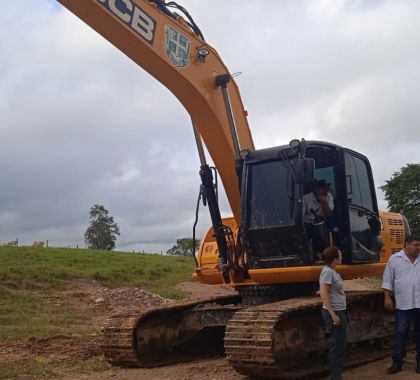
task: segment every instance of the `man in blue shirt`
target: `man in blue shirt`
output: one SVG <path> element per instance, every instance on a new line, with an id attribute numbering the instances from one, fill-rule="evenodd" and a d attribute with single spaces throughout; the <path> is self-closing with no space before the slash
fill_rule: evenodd
<path id="1" fill-rule="evenodd" d="M 393 374 L 401 371 L 404 357 L 406 352 L 406 347 L 411 323 L 414 321 L 416 344 L 416 357 L 417 363 L 416 372 L 420 374 L 420 255 L 420 237 L 411 235 L 408 235 L 405 240 L 404 249 L 391 256 L 384 271 L 382 287 L 384 290 L 384 304 L 385 308 L 395 313 L 395 333 L 393 355 L 393 364 L 387 371 L 388 374 Z"/>

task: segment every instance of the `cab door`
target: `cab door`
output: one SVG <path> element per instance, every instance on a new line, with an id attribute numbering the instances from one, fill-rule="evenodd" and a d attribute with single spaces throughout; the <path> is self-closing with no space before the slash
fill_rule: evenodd
<path id="1" fill-rule="evenodd" d="M 374 185 L 370 165 L 366 157 L 351 151 L 344 151 L 345 163 L 346 185 L 350 233 L 348 244 L 351 252 L 351 261 L 360 263 L 363 262 L 374 262 L 379 261 L 379 255 L 383 244 L 380 235 L 380 222 Z"/>

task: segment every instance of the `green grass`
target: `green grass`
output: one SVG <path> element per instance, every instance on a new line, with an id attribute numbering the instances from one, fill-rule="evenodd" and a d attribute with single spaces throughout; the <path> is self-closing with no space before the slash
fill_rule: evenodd
<path id="1" fill-rule="evenodd" d="M 176 289 L 176 285 L 183 281 L 189 280 L 194 269 L 194 262 L 192 257 L 170 257 L 155 255 L 124 253 L 94 250 L 54 248 L 34 249 L 27 247 L 10 247 L 0 246 L 0 342 L 7 346 L 8 342 L 33 338 L 47 338 L 60 335 L 76 336 L 80 339 L 91 339 L 93 334 L 99 333 L 100 327 L 95 324 L 91 315 L 85 315 L 64 300 L 58 304 L 51 300 L 51 295 L 70 286 L 74 279 L 95 279 L 105 286 L 112 288 L 120 287 L 141 286 L 164 297 L 176 299 L 182 297 L 183 293 Z M 93 357 L 87 360 L 64 359 L 60 360 L 40 356 L 23 360 L 4 362 L 0 359 L 0 379 L 59 379 L 67 374 L 96 373 L 110 369 L 110 365 L 101 357 Z"/>
<path id="2" fill-rule="evenodd" d="M 0 340 L 13 340 L 24 339 L 30 337 L 44 338 L 61 335 L 77 334 L 83 336 L 98 332 L 89 322 L 89 318 L 81 314 L 72 308 L 68 306 L 60 304 L 52 304 L 47 302 L 39 296 L 29 293 L 31 292 L 12 289 L 8 289 L 4 286 L 0 286 Z"/>
<path id="3" fill-rule="evenodd" d="M 180 298 L 183 293 L 174 290 L 174 286 L 183 281 L 189 280 L 194 269 L 194 262 L 191 257 L 167 256 L 114 252 L 95 250 L 47 248 L 39 250 L 26 247 L 19 248 L 13 247 L 0 247 L 0 284 L 9 288 L 31 290 L 61 289 L 67 286 L 72 279 L 95 279 L 109 287 L 142 286 L 149 290 L 165 297 Z"/>
<path id="4" fill-rule="evenodd" d="M 95 279 L 105 286 L 113 288 L 117 287 L 140 286 L 162 296 L 175 299 L 183 296 L 182 292 L 174 287 L 179 283 L 190 279 L 194 266 L 193 258 L 183 257 L 170 257 L 155 255 L 123 253 L 94 250 L 48 248 L 34 250 L 27 247 L 0 247 L 0 341 L 23 339 L 32 337 L 39 338 L 76 334 L 85 337 L 99 329 L 89 322 L 91 317 L 82 314 L 64 302 L 60 304 L 54 304 L 45 300 L 52 291 L 65 289 L 75 279 Z"/>

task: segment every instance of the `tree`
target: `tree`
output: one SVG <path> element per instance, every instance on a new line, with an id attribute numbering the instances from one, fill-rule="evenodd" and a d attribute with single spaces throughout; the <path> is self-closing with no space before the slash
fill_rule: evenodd
<path id="1" fill-rule="evenodd" d="M 390 180 L 386 181 L 384 185 L 379 188 L 385 193 L 385 198 L 388 202 L 390 211 L 402 213 L 408 220 L 412 234 L 420 235 L 420 164 L 407 164 L 406 166 L 400 169 L 400 171 L 394 172 Z"/>
<path id="2" fill-rule="evenodd" d="M 114 221 L 113 217 L 109 216 L 109 212 L 101 205 L 95 204 L 90 211 L 90 224 L 84 235 L 85 241 L 90 248 L 99 249 L 112 250 L 115 246 L 116 236 L 120 235 L 119 226 Z"/>
<path id="3" fill-rule="evenodd" d="M 191 238 L 180 238 L 182 239 L 177 239 L 176 244 L 170 249 L 167 252 L 168 255 L 170 255 L 193 256 L 193 239 Z M 196 240 L 195 248 L 197 249 L 199 246 L 200 240 Z"/>

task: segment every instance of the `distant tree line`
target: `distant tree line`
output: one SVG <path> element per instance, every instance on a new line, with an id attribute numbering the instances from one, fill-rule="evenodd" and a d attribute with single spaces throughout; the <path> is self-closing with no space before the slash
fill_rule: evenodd
<path id="1" fill-rule="evenodd" d="M 388 202 L 389 210 L 393 212 L 402 213 L 408 220 L 412 234 L 419 236 L 420 234 L 420 164 L 407 164 L 398 171 L 394 172 L 390 180 L 386 181 L 384 185 L 379 188 L 384 192 L 386 201 Z"/>
<path id="2" fill-rule="evenodd" d="M 193 247 L 193 239 L 191 238 L 179 238 L 181 239 L 177 239 L 176 244 L 170 249 L 167 252 L 168 255 L 194 256 Z M 195 249 L 199 248 L 200 241 L 201 240 L 196 240 Z"/>

